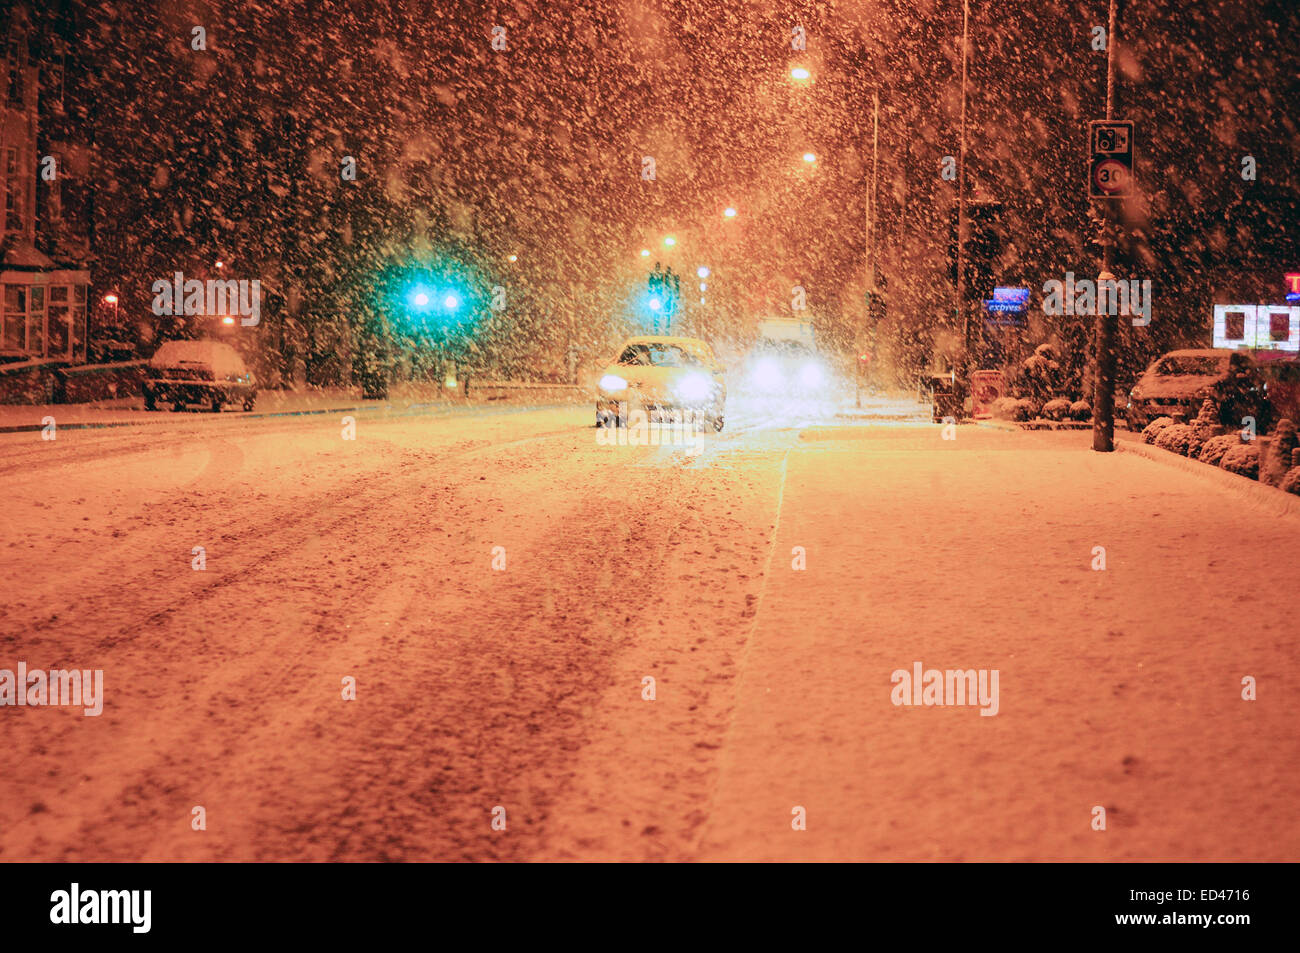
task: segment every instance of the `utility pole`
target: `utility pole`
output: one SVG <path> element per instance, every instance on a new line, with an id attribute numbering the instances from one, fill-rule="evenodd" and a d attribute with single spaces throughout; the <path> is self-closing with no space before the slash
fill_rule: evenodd
<path id="1" fill-rule="evenodd" d="M 879 94 L 878 90 L 873 90 L 873 151 L 871 188 L 868 203 L 867 255 L 868 267 L 869 293 L 873 295 L 876 289 L 876 249 L 878 185 L 878 156 Z"/>
<path id="2" fill-rule="evenodd" d="M 1114 390 L 1116 361 L 1115 341 L 1118 318 L 1111 307 L 1101 308 L 1099 294 L 1095 317 L 1096 363 L 1097 371 L 1094 396 L 1093 431 L 1093 451 L 1112 452 L 1114 448 Z M 1113 280 L 1114 249 L 1117 239 L 1115 204 L 1120 199 L 1102 199 L 1101 218 L 1098 241 L 1102 248 L 1102 265 L 1097 288 L 1102 287 L 1101 281 Z M 1106 38 L 1107 60 L 1106 89 L 1106 120 L 1114 119 L 1116 45 L 1117 41 L 1117 0 L 1109 0 L 1108 30 Z"/>
<path id="3" fill-rule="evenodd" d="M 875 330 L 872 326 L 872 319 L 877 291 L 876 273 L 877 269 L 876 242 L 877 229 L 878 172 L 879 92 L 877 88 L 873 92 L 873 153 L 870 191 L 865 203 L 867 211 L 866 234 L 866 279 L 867 283 L 866 302 L 866 325 L 871 334 L 874 349 Z M 856 391 L 856 405 L 861 408 L 861 394 L 862 374 L 859 366 Z"/>
<path id="4" fill-rule="evenodd" d="M 958 227 L 956 260 L 957 270 L 956 294 L 957 298 L 957 316 L 962 332 L 959 362 L 960 372 L 964 387 L 969 361 L 970 336 L 969 331 L 969 318 L 966 300 L 966 289 L 964 251 L 967 230 L 966 213 L 965 162 L 966 152 L 967 75 L 968 65 L 969 0 L 963 0 L 963 20 L 961 60 L 961 108 L 958 177 Z"/>

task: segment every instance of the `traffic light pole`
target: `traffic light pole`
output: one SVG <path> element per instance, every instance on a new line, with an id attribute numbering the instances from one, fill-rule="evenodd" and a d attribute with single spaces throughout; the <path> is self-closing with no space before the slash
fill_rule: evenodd
<path id="1" fill-rule="evenodd" d="M 1098 293 L 1095 323 L 1096 351 L 1096 377 L 1093 413 L 1093 450 L 1099 452 L 1112 452 L 1114 448 L 1114 393 L 1116 366 L 1115 341 L 1118 318 L 1111 307 L 1100 307 L 1100 293 Z M 1102 246 L 1102 266 L 1098 281 L 1113 280 L 1114 249 L 1117 238 L 1116 220 L 1114 203 L 1119 199 L 1103 199 L 1099 241 Z M 1117 0 L 1109 0 L 1108 32 L 1106 37 L 1107 59 L 1106 100 L 1106 120 L 1114 119 L 1115 67 L 1117 36 Z"/>

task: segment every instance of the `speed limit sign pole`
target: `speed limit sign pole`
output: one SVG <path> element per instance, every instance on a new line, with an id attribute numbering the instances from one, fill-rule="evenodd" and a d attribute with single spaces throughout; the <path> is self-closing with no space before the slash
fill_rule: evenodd
<path id="1" fill-rule="evenodd" d="M 1114 281 L 1114 250 L 1118 237 L 1117 204 L 1133 192 L 1133 122 L 1114 119 L 1116 49 L 1119 41 L 1117 26 L 1117 0 L 1110 0 L 1107 35 L 1106 119 L 1089 123 L 1089 198 L 1101 201 L 1098 244 L 1103 248 L 1095 320 L 1095 388 L 1093 406 L 1093 450 L 1100 452 L 1113 452 L 1115 370 L 1116 366 L 1115 341 L 1118 318 L 1113 307 L 1100 307 L 1102 281 Z M 1115 304 L 1113 284 L 1108 304 Z"/>

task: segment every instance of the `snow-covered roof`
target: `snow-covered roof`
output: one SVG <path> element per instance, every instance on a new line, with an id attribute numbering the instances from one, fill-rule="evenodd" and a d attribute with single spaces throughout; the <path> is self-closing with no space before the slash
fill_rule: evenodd
<path id="1" fill-rule="evenodd" d="M 625 343 L 624 347 L 635 344 L 650 344 L 673 345 L 685 348 L 696 348 L 703 347 L 707 348 L 707 344 L 702 339 L 680 336 L 652 335 L 630 337 Z"/>
<path id="2" fill-rule="evenodd" d="M 149 361 L 154 366 L 173 365 L 179 363 L 195 363 L 206 364 L 228 359 L 234 352 L 230 345 L 221 342 L 209 340 L 170 341 L 163 344 Z"/>

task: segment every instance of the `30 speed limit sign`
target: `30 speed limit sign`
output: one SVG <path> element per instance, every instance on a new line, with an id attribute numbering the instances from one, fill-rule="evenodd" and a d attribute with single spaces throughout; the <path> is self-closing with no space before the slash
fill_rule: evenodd
<path id="1" fill-rule="evenodd" d="M 1089 123 L 1090 164 L 1089 169 L 1089 198 L 1125 198 L 1133 193 L 1134 125 L 1132 121 L 1120 120 L 1100 120 Z"/>

